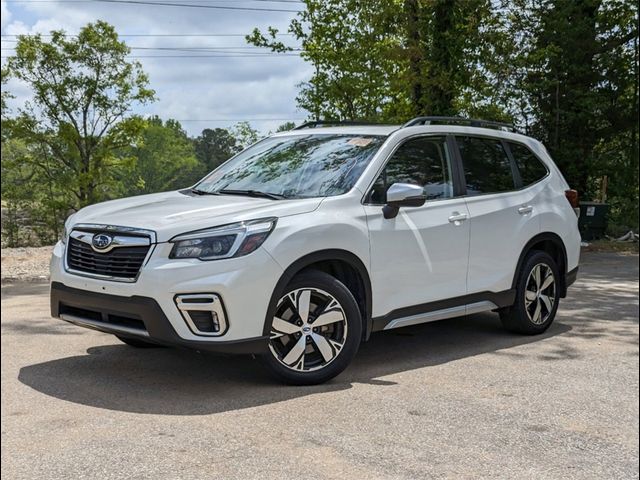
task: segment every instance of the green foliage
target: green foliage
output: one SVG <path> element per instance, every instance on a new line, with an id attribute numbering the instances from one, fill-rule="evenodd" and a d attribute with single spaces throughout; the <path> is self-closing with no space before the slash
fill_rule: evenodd
<path id="1" fill-rule="evenodd" d="M 136 160 L 121 182 L 124 195 L 141 194 L 179 189 L 193 184 L 205 174 L 206 168 L 196 157 L 194 145 L 181 126 L 179 122 L 170 119 L 164 122 L 159 117 L 152 117 L 147 123 L 141 134 L 140 139 L 136 146 L 124 149 L 121 153 L 124 158 L 132 158 Z"/>
<path id="2" fill-rule="evenodd" d="M 209 171 L 216 168 L 239 151 L 241 148 L 233 134 L 226 129 L 219 128 L 213 129 L 206 129 L 202 131 L 201 135 L 194 139 L 195 153 L 198 159 Z"/>
<path id="3" fill-rule="evenodd" d="M 238 149 L 239 150 L 246 148 L 259 140 L 260 137 L 259 132 L 251 127 L 250 123 L 245 121 L 246 122 L 239 122 L 231 129 L 231 133 L 235 138 Z"/>
<path id="4" fill-rule="evenodd" d="M 17 117 L 8 124 L 12 136 L 38 148 L 42 155 L 36 161 L 46 158 L 56 170 L 55 180 L 65 187 L 70 194 L 67 200 L 67 208 L 73 210 L 108 197 L 113 193 L 117 170 L 128 167 L 127 160 L 117 157 L 114 152 L 133 143 L 144 127 L 144 120 L 126 115 L 134 105 L 153 101 L 154 92 L 148 88 L 148 79 L 137 62 L 130 62 L 126 59 L 129 49 L 119 38 L 113 27 L 105 22 L 99 21 L 83 27 L 77 37 L 67 37 L 63 31 L 53 31 L 50 41 L 45 42 L 40 35 L 19 37 L 15 48 L 16 52 L 7 62 L 8 74 L 26 83 L 33 93 L 33 100 L 20 109 Z"/>
<path id="5" fill-rule="evenodd" d="M 289 121 L 282 124 L 277 127 L 276 132 L 285 132 L 294 129 L 296 126 L 295 122 Z"/>

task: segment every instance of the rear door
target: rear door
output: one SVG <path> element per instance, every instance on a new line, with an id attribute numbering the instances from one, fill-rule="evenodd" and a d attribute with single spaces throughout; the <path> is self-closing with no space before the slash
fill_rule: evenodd
<path id="1" fill-rule="evenodd" d="M 469 212 L 470 240 L 468 277 L 467 282 L 469 294 L 484 292 L 500 292 L 511 288 L 516 265 L 525 243 L 540 231 L 540 222 L 536 212 L 535 189 L 522 188 L 522 178 L 507 143 L 498 138 L 473 136 L 456 136 L 466 188 L 466 201 Z"/>
<path id="2" fill-rule="evenodd" d="M 373 316 L 382 316 L 399 309 L 409 309 L 406 314 L 420 313 L 421 304 L 465 295 L 469 241 L 468 213 L 464 198 L 458 195 L 455 190 L 453 178 L 458 174 L 452 153 L 455 149 L 453 138 L 442 135 L 427 135 L 406 139 L 390 157 L 367 196 L 364 204 L 370 236 L 372 286 L 374 291 L 373 300 Z M 422 207 L 402 207 L 395 218 L 385 219 L 381 209 L 386 201 L 386 191 L 393 183 L 408 183 L 422 186 L 428 199 Z"/>

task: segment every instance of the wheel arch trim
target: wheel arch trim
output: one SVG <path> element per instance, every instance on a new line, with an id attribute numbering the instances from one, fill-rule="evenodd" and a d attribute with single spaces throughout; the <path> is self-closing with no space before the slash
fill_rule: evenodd
<path id="1" fill-rule="evenodd" d="M 368 270 L 362 260 L 354 254 L 346 250 L 338 249 L 326 249 L 307 254 L 293 262 L 286 268 L 277 282 L 270 299 L 264 322 L 263 335 L 270 335 L 271 326 L 277 302 L 282 295 L 286 286 L 294 276 L 306 268 L 314 264 L 325 261 L 338 261 L 346 263 L 358 273 L 363 284 L 365 297 L 364 302 L 365 308 L 365 312 L 361 312 L 363 323 L 363 339 L 367 341 L 372 330 L 372 290 L 370 278 Z"/>
<path id="2" fill-rule="evenodd" d="M 558 268 L 560 272 L 560 288 L 559 297 L 565 297 L 567 288 L 566 282 L 567 272 L 567 254 L 565 245 L 561 237 L 555 233 L 551 232 L 543 232 L 531 238 L 524 246 L 519 257 L 512 282 L 512 289 L 516 288 L 517 282 L 527 254 L 531 251 L 534 245 L 543 242 L 552 242 L 560 251 L 562 264 L 558 265 Z"/>

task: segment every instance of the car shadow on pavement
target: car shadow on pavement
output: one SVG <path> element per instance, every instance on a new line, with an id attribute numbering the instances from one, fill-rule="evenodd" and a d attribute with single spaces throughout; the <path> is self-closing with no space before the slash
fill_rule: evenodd
<path id="1" fill-rule="evenodd" d="M 469 357 L 494 352 L 506 351 L 511 348 L 566 333 L 572 329 L 568 324 L 555 322 L 544 335 L 527 337 L 504 332 L 496 314 L 481 314 L 373 334 L 370 341 L 363 344 L 355 360 L 339 377 L 324 385 L 305 387 L 284 386 L 272 380 L 257 360 L 247 356 L 230 357 L 169 348 L 135 349 L 118 343 L 88 348 L 86 355 L 63 358 L 24 367 L 20 370 L 19 379 L 22 383 L 49 396 L 83 405 L 126 412 L 174 415 L 204 415 L 265 405 L 305 396 L 348 389 L 359 382 L 384 388 L 397 384 L 386 376 L 416 369 L 422 369 Z M 432 380 L 428 368 L 424 372 L 425 383 Z"/>

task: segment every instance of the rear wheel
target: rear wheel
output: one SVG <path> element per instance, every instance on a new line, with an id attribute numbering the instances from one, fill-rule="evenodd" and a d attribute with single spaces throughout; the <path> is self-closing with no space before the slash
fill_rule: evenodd
<path id="1" fill-rule="evenodd" d="M 277 301 L 270 334 L 269 352 L 263 355 L 264 363 L 276 377 L 289 384 L 304 385 L 323 383 L 341 373 L 349 364 L 357 352 L 361 338 L 362 324 L 360 312 L 356 301 L 347 287 L 334 277 L 319 271 L 310 271 L 297 276 L 291 282 Z"/>
<path id="2" fill-rule="evenodd" d="M 161 347 L 160 345 L 133 338 L 126 337 L 115 335 L 119 340 L 128 345 L 137 348 L 157 348 Z"/>
<path id="3" fill-rule="evenodd" d="M 501 312 L 500 316 L 503 324 L 508 330 L 529 335 L 542 333 L 550 326 L 554 319 L 558 308 L 559 298 L 559 273 L 557 264 L 551 256 L 544 252 L 538 251 L 533 251 L 525 258 L 517 283 L 515 304 L 507 310 Z"/>

